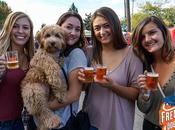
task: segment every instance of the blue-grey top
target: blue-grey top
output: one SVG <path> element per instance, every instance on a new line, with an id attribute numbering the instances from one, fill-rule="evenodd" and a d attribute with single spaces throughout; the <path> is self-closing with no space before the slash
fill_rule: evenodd
<path id="1" fill-rule="evenodd" d="M 74 70 L 78 68 L 85 67 L 87 66 L 87 59 L 84 52 L 81 49 L 77 48 L 73 50 L 70 53 L 65 59 L 63 67 L 66 73 L 66 74 L 68 78 L 69 73 Z M 68 120 L 70 116 L 70 105 L 65 106 L 67 107 L 61 108 L 54 112 L 61 118 L 61 124 L 59 128 L 63 127 L 66 123 Z M 77 102 L 73 102 L 72 105 L 73 113 L 76 114 L 78 112 L 79 102 L 80 101 L 75 101 Z M 62 73 L 61 75 L 63 76 L 63 80 L 64 79 L 64 75 Z"/>

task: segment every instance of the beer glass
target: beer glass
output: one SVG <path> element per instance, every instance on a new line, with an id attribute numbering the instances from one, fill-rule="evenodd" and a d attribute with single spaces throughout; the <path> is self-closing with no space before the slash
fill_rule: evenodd
<path id="1" fill-rule="evenodd" d="M 98 65 L 96 68 L 96 79 L 99 80 L 103 80 L 103 76 L 105 76 L 107 72 L 107 67 L 103 65 Z"/>
<path id="2" fill-rule="evenodd" d="M 19 68 L 18 54 L 18 52 L 16 51 L 8 51 L 6 52 L 6 56 L 7 68 L 10 69 L 15 69 Z"/>
<path id="3" fill-rule="evenodd" d="M 85 67 L 84 70 L 85 80 L 88 82 L 93 82 L 94 78 L 94 68 L 92 67 Z"/>
<path id="4" fill-rule="evenodd" d="M 155 90 L 157 87 L 158 80 L 159 74 L 154 72 L 148 72 L 146 78 L 146 80 L 147 88 L 151 90 Z"/>

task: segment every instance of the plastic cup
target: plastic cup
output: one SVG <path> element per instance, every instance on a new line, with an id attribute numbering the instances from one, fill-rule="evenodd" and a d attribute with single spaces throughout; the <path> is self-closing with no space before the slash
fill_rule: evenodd
<path id="1" fill-rule="evenodd" d="M 157 87 L 158 80 L 159 74 L 158 73 L 148 72 L 147 75 L 146 80 L 147 88 L 151 90 L 155 90 Z"/>
<path id="2" fill-rule="evenodd" d="M 8 51 L 6 52 L 6 56 L 7 68 L 10 69 L 15 69 L 19 68 L 18 54 L 18 52 L 16 51 Z"/>
<path id="3" fill-rule="evenodd" d="M 107 67 L 102 65 L 98 65 L 96 68 L 96 79 L 99 80 L 103 80 L 103 77 L 106 75 L 107 71 Z"/>
<path id="4" fill-rule="evenodd" d="M 92 67 L 85 67 L 84 70 L 85 80 L 88 82 L 93 82 L 94 78 L 94 68 Z"/>

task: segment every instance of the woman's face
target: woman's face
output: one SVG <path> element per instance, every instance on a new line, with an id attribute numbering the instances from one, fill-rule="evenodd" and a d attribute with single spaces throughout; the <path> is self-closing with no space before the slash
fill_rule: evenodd
<path id="1" fill-rule="evenodd" d="M 78 18 L 72 16 L 72 17 L 67 18 L 63 24 L 60 26 L 67 32 L 68 36 L 68 40 L 67 43 L 68 45 L 72 45 L 74 44 L 79 40 L 80 36 L 81 28 L 81 24 Z"/>
<path id="2" fill-rule="evenodd" d="M 155 23 L 151 22 L 149 23 L 143 28 L 142 35 L 142 45 L 147 51 L 151 53 L 156 53 L 154 52 L 160 51 L 163 46 L 164 42 L 163 35 L 161 31 L 156 25 Z"/>
<path id="3" fill-rule="evenodd" d="M 14 44 L 16 46 L 22 46 L 26 44 L 30 37 L 31 27 L 29 21 L 27 17 L 25 17 L 17 19 L 12 28 L 11 35 L 10 34 L 11 38 L 11 44 Z"/>
<path id="4" fill-rule="evenodd" d="M 112 37 L 112 31 L 110 26 L 107 20 L 104 18 L 100 16 L 98 16 L 94 19 L 93 24 L 93 28 L 96 39 L 102 44 L 104 45 L 110 43 L 111 43 L 113 38 Z"/>

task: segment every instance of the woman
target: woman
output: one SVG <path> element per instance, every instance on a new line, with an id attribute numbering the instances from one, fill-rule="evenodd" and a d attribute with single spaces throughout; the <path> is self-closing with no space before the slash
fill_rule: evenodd
<path id="1" fill-rule="evenodd" d="M 12 13 L 8 15 L 5 22 L 1 32 L 0 35 L 0 53 L 1 57 L 0 64 L 0 80 L 1 78 L 0 87 L 0 130 L 22 130 L 24 129 L 21 118 L 21 113 L 23 108 L 23 104 L 21 94 L 20 87 L 20 83 L 24 77 L 29 66 L 29 62 L 32 57 L 34 53 L 33 29 L 33 25 L 31 20 L 28 15 L 22 12 L 12 12 Z M 18 53 L 19 68 L 15 69 L 7 69 L 6 66 L 5 55 L 7 51 L 17 51 Z"/>
<path id="2" fill-rule="evenodd" d="M 95 12 L 92 16 L 91 23 L 92 33 L 93 53 L 92 63 L 93 67 L 97 66 L 98 64 L 102 64 L 108 67 L 107 68 L 109 73 L 105 76 L 103 80 L 97 80 L 95 77 L 94 82 L 90 88 L 86 103 L 87 107 L 86 108 L 89 115 L 90 120 L 92 127 L 91 129 L 97 130 L 130 130 L 133 128 L 135 105 L 135 101 L 137 98 L 139 90 L 138 91 L 136 80 L 138 74 L 142 73 L 142 64 L 140 60 L 135 56 L 130 47 L 128 47 L 126 42 L 123 36 L 121 28 L 119 19 L 115 12 L 111 9 L 107 7 L 102 7 L 95 11 Z M 79 80 L 86 84 L 82 68 L 79 72 Z"/>
<path id="3" fill-rule="evenodd" d="M 133 34 L 132 41 L 133 41 L 134 51 L 140 58 L 143 62 L 145 67 L 145 70 L 150 71 L 154 71 L 159 74 L 159 81 L 158 81 L 162 89 L 166 96 L 174 95 L 175 87 L 174 88 L 175 82 L 175 77 L 174 79 L 175 73 L 175 65 L 174 48 L 172 47 L 171 38 L 168 30 L 163 21 L 159 18 L 155 16 L 146 17 L 143 21 L 138 24 Z M 143 130 L 161 130 L 161 128 L 159 124 L 159 111 L 161 102 L 163 102 L 163 97 L 158 89 L 151 92 L 151 94 L 146 96 L 145 93 L 146 93 L 150 90 L 147 90 L 146 81 L 146 71 L 145 72 L 145 73 L 138 76 L 138 84 L 141 89 L 141 92 L 138 99 L 138 107 L 141 111 L 145 113 L 143 126 Z"/>
<path id="4" fill-rule="evenodd" d="M 57 23 L 59 25 L 64 29 L 67 34 L 68 37 L 67 42 L 67 46 L 65 51 L 64 52 L 65 60 L 63 66 L 64 69 L 66 73 L 66 76 L 68 80 L 68 91 L 66 100 L 63 104 L 59 104 L 57 100 L 55 100 L 49 103 L 50 108 L 54 110 L 61 118 L 61 124 L 59 128 L 62 130 L 66 129 L 64 127 L 68 120 L 70 116 L 70 104 L 72 104 L 72 111 L 75 115 L 78 111 L 79 103 L 79 99 L 81 92 L 82 88 L 82 84 L 77 78 L 79 69 L 87 66 L 87 59 L 82 49 L 84 46 L 84 38 L 83 27 L 83 23 L 82 19 L 80 15 L 74 12 L 67 12 L 63 14 L 62 14 L 58 20 Z"/>

